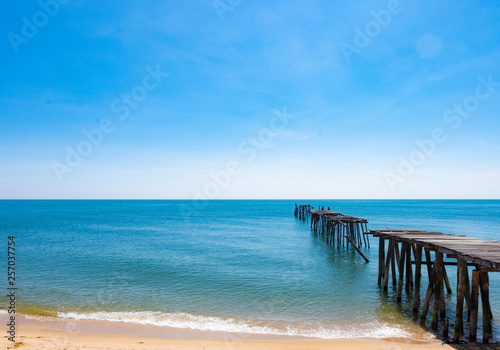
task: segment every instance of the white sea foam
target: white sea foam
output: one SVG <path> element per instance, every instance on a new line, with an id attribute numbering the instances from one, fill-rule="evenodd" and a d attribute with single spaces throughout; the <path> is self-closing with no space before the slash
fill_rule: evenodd
<path id="1" fill-rule="evenodd" d="M 383 324 L 336 325 L 321 321 L 315 321 L 311 320 L 290 322 L 280 321 L 253 320 L 229 317 L 204 316 L 178 312 L 174 313 L 152 312 L 92 312 L 88 313 L 64 312 L 57 315 L 62 318 L 77 320 L 97 320 L 101 321 L 133 323 L 139 324 L 206 331 L 255 334 L 264 335 L 297 336 L 321 338 L 326 339 L 359 338 L 381 338 L 400 337 L 413 338 L 417 337 L 422 341 L 422 334 L 417 335 L 401 327 Z"/>

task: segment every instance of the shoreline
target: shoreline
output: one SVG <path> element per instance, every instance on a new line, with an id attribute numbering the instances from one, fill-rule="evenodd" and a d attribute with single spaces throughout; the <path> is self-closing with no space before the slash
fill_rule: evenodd
<path id="1" fill-rule="evenodd" d="M 289 340 L 312 339 L 321 339 L 319 338 L 311 338 L 300 336 L 248 333 L 243 333 L 193 329 L 187 328 L 179 328 L 127 322 L 119 322 L 103 320 L 78 320 L 53 316 L 44 316 L 32 317 L 21 314 L 16 317 L 19 327 L 46 327 L 65 331 L 86 333 L 90 334 L 127 335 L 141 337 L 149 337 L 170 339 L 174 338 L 181 339 L 234 339 L 269 340 Z"/>
<path id="2" fill-rule="evenodd" d="M 369 349 L 379 350 L 387 349 L 422 350 L 452 349 L 453 348 L 435 339 L 427 342 L 417 342 L 410 339 L 401 338 L 371 339 L 321 339 L 315 338 L 289 339 L 242 339 L 237 337 L 215 338 L 194 338 L 172 337 L 141 336 L 126 334 L 118 334 L 102 332 L 86 332 L 62 329 L 39 322 L 45 325 L 19 325 L 16 332 L 16 342 L 11 342 L 4 338 L 3 343 L 6 349 L 64 349 L 69 350 L 86 349 L 90 350 L 95 349 L 123 350 L 142 349 L 208 349 L 268 349 L 281 350 L 290 349 L 303 350 L 307 349 L 314 350 L 335 348 L 336 349 L 356 350 Z M 71 323 L 78 325 L 80 321 Z M 7 327 L 3 326 L 4 332 Z"/>
<path id="3" fill-rule="evenodd" d="M 178 327 L 170 325 L 160 325 L 144 323 L 99 319 L 78 319 L 49 315 L 17 313 L 16 318 L 16 325 L 21 328 L 33 326 L 38 327 L 46 327 L 68 331 L 96 334 L 130 335 L 141 337 L 173 338 L 186 339 L 224 339 L 255 340 L 344 340 L 357 339 L 378 341 L 386 339 L 398 339 L 402 342 L 408 343 L 423 344 L 436 340 L 436 336 L 420 327 L 415 325 L 411 332 L 386 332 L 380 331 L 384 326 L 371 332 L 361 326 L 358 332 L 354 332 L 349 327 L 336 332 L 336 335 L 327 337 L 313 334 L 286 334 L 251 332 L 215 329 L 204 329 L 188 327 Z M 6 324 L 3 319 L 7 322 L 7 314 L 0 314 L 0 320 L 2 325 Z"/>

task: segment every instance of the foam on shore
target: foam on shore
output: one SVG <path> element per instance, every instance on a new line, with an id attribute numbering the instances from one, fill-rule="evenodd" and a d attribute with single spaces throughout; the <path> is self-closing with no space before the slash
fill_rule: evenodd
<path id="1" fill-rule="evenodd" d="M 245 334 L 254 335 L 264 335 L 287 336 L 329 339 L 351 339 L 370 338 L 374 339 L 397 338 L 404 338 L 422 341 L 429 341 L 433 336 L 422 330 L 418 331 L 401 325 L 391 325 L 382 323 L 340 324 L 329 321 L 309 320 L 292 321 L 272 320 L 255 320 L 233 317 L 208 316 L 177 312 L 170 313 L 146 311 L 140 312 L 101 312 L 59 312 L 57 318 L 61 320 L 90 321 L 101 321 L 145 325 L 204 331 L 233 333 L 244 340 Z M 41 321 L 53 319 L 52 316 L 25 314 L 26 318 Z M 3 309 L 0 313 L 6 313 Z"/>

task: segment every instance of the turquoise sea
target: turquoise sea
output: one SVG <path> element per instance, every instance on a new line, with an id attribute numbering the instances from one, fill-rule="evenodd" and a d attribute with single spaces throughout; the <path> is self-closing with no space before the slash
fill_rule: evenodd
<path id="1" fill-rule="evenodd" d="M 103 320 L 200 330 L 330 338 L 369 337 L 373 338 L 396 337 L 422 338 L 427 336 L 412 319 L 404 300 L 403 307 L 397 305 L 392 291 L 385 295 L 377 285 L 377 240 L 371 238 L 371 248 L 361 248 L 371 261 L 367 263 L 352 250 L 331 248 L 311 232 L 308 224 L 293 217 L 294 203 L 329 206 L 332 210 L 368 219 L 368 229 L 383 228 L 421 229 L 500 240 L 500 200 L 219 200 L 195 204 L 191 201 L 157 200 L 1 200 L 0 205 L 0 230 L 4 248 L 0 250 L 0 265 L 5 273 L 7 262 L 7 236 L 16 236 L 18 310 L 35 318 L 54 317 L 82 320 Z M 493 316 L 500 316 L 500 274 L 490 273 L 490 285 Z M 7 299 L 2 292 L 0 313 L 5 313 Z M 451 266 L 448 272 L 453 287 L 456 270 Z M 8 287 L 6 275 L 2 280 L 3 291 Z M 494 334 L 499 335 L 498 324 L 494 324 Z M 453 301 L 447 307 L 452 310 Z"/>

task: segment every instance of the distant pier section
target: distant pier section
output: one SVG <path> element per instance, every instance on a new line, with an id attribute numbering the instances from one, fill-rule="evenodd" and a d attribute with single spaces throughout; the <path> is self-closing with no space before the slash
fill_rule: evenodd
<path id="1" fill-rule="evenodd" d="M 327 244 L 333 247 L 348 247 L 349 243 L 368 263 L 369 261 L 359 248 L 363 246 L 369 247 L 369 240 L 367 237 L 368 232 L 367 225 L 368 221 L 364 219 L 351 216 L 332 211 L 328 208 L 320 207 L 319 210 L 313 210 L 313 207 L 309 205 L 299 205 L 295 204 L 294 216 L 303 221 L 310 221 L 310 225 L 314 232 L 325 237 Z"/>

